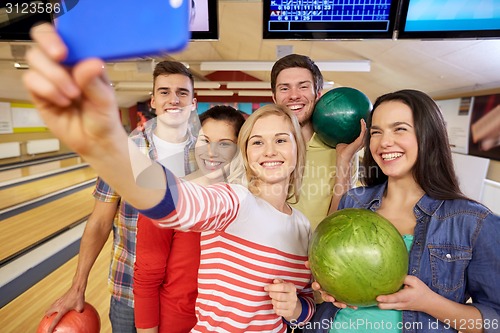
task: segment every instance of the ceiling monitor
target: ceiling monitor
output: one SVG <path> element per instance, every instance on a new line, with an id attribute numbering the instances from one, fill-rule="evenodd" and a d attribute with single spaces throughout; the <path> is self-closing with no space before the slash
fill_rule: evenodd
<path id="1" fill-rule="evenodd" d="M 398 29 L 397 38 L 402 39 L 446 39 L 450 38 L 465 39 L 500 38 L 500 0 L 445 0 L 441 1 L 431 0 L 402 0 L 400 21 Z"/>
<path id="2" fill-rule="evenodd" d="M 332 39 L 392 39 L 399 0 L 332 0 L 318 1 L 296 0 L 263 0 L 263 39 L 270 39 L 325 40 Z"/>
<path id="3" fill-rule="evenodd" d="M 216 40 L 219 38 L 218 23 L 218 0 L 188 0 L 191 4 L 192 11 L 191 12 L 191 22 L 190 26 L 191 34 L 191 40 Z"/>

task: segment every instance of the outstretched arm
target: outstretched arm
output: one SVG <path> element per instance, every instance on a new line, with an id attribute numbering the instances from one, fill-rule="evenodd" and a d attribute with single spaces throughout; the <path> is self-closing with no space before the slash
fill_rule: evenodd
<path id="1" fill-rule="evenodd" d="M 32 38 L 38 45 L 29 50 L 26 57 L 30 68 L 22 78 L 40 115 L 53 134 L 86 160 L 108 184 L 112 187 L 129 203 L 139 209 L 147 209 L 160 202 L 165 193 L 166 182 L 163 170 L 159 165 L 150 161 L 128 138 L 121 124 L 113 91 L 105 75 L 103 62 L 98 59 L 90 59 L 80 62 L 72 68 L 67 68 L 59 63 L 67 56 L 67 49 L 51 24 L 43 24 L 32 29 Z M 136 179 L 139 174 L 148 179 L 154 179 L 155 188 L 138 185 Z"/>

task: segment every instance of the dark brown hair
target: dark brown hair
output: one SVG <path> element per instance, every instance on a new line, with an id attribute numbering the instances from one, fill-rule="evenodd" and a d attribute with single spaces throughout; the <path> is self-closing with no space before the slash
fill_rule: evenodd
<path id="1" fill-rule="evenodd" d="M 180 62 L 174 61 L 160 61 L 155 67 L 153 74 L 153 91 L 154 89 L 154 85 L 158 76 L 163 75 L 176 74 L 180 74 L 185 76 L 189 78 L 191 82 L 191 93 L 194 94 L 194 78 L 192 74 L 186 66 Z"/>
<path id="2" fill-rule="evenodd" d="M 402 90 L 383 95 L 377 98 L 367 122 L 367 128 L 371 128 L 373 114 L 382 103 L 393 101 L 401 102 L 408 106 L 412 111 L 418 148 L 418 156 L 412 171 L 415 180 L 430 198 L 445 200 L 450 199 L 466 198 L 461 191 L 455 172 L 444 119 L 439 108 L 432 98 L 423 92 L 415 90 Z M 388 178 L 376 163 L 369 149 L 371 136 L 368 130 L 365 139 L 365 151 L 363 161 L 363 175 L 362 180 L 364 184 L 369 186 L 384 183 Z"/>
<path id="3" fill-rule="evenodd" d="M 276 92 L 276 81 L 279 74 L 282 70 L 290 68 L 304 68 L 310 71 L 313 77 L 313 82 L 316 95 L 317 97 L 323 88 L 323 77 L 317 65 L 308 57 L 303 55 L 295 54 L 290 54 L 279 59 L 273 66 L 271 72 L 271 85 L 273 96 Z"/>
<path id="4" fill-rule="evenodd" d="M 207 119 L 212 119 L 227 122 L 232 125 L 235 131 L 235 137 L 238 137 L 240 129 L 245 121 L 245 119 L 241 112 L 230 106 L 222 105 L 216 105 L 199 115 L 199 119 L 202 126 Z"/>

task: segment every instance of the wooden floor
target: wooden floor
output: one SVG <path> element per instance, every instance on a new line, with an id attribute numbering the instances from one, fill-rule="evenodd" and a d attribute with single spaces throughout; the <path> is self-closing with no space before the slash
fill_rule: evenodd
<path id="1" fill-rule="evenodd" d="M 92 196 L 93 187 L 89 187 L 77 192 L 14 216 L 10 218 L 0 221 L 0 261 L 1 261 L 38 242 L 67 228 L 74 223 L 87 217 L 92 211 L 94 204 L 94 200 Z"/>
<path id="2" fill-rule="evenodd" d="M 0 171 L 0 182 L 31 176 L 33 176 L 53 171 L 56 171 L 65 168 L 81 164 L 84 163 L 80 157 L 72 157 L 70 158 L 65 158 L 60 160 L 43 163 L 36 164 L 24 167 L 16 168 L 3 171 Z"/>
<path id="3" fill-rule="evenodd" d="M 6 333 L 34 333 L 45 312 L 53 302 L 65 292 L 70 287 L 72 279 L 76 269 L 78 255 L 76 256 L 51 274 L 4 307 L 0 309 L 0 331 Z M 94 266 L 89 277 L 89 281 L 86 294 L 86 301 L 93 305 L 99 312 L 101 319 L 101 332 L 106 333 L 111 332 L 111 326 L 108 318 L 110 294 L 107 288 L 107 279 L 112 241 L 110 237 Z"/>
<path id="4" fill-rule="evenodd" d="M 17 185 L 14 190 L 10 187 L 0 190 L 0 209 L 2 209 L 22 203 L 63 189 L 98 177 L 95 172 L 91 167 L 85 167 L 83 168 L 66 172 L 37 180 Z"/>
<path id="5" fill-rule="evenodd" d="M 89 215 L 93 209 L 94 199 L 91 194 L 94 186 L 90 185 L 49 202 L 44 203 L 11 217 L 0 219 L 0 261 L 20 253 L 25 249 L 41 242 Z M 75 170 L 57 174 L 58 172 L 82 163 L 81 158 L 75 157 L 0 172 L 0 182 L 11 181 L 44 175 L 44 178 L 13 185 L 0 190 L 0 210 L 29 201 L 84 182 L 91 182 L 97 176 L 90 167 L 83 167 Z M 25 292 L 0 309 L 0 332 L 14 333 L 34 332 L 48 307 L 70 287 L 77 264 L 78 254 L 70 260 L 37 283 Z M 95 306 L 100 314 L 102 326 L 101 332 L 112 332 L 108 316 L 110 295 L 107 285 L 107 278 L 111 254 L 112 241 L 111 236 L 92 269 L 87 287 L 86 300 Z"/>

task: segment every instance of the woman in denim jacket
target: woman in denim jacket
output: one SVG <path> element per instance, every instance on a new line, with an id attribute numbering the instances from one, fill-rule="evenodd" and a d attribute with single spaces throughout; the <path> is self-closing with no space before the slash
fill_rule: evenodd
<path id="1" fill-rule="evenodd" d="M 392 222 L 411 247 L 408 274 L 404 281 L 404 288 L 392 295 L 382 295 L 377 298 L 378 307 L 355 309 L 335 301 L 332 296 L 322 292 L 325 302 L 319 307 L 313 320 L 305 328 L 305 332 L 393 332 L 416 333 L 438 332 L 487 333 L 500 332 L 500 218 L 482 205 L 465 197 L 461 192 L 455 174 L 444 121 L 438 107 L 430 97 L 420 91 L 402 90 L 379 97 L 369 118 L 363 163 L 365 187 L 354 188 L 344 195 L 338 208 L 365 208 L 377 212 Z M 316 283 L 316 290 L 321 287 Z"/>

